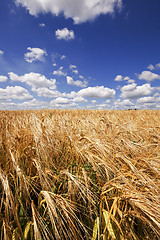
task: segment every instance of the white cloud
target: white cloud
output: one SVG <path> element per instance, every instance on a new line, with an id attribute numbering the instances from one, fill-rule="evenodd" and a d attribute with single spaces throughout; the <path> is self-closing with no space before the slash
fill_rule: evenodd
<path id="1" fill-rule="evenodd" d="M 66 98 L 59 97 L 51 101 L 52 105 L 53 103 L 56 104 L 67 104 L 71 102 L 71 100 Z"/>
<path id="2" fill-rule="evenodd" d="M 24 55 L 25 60 L 30 63 L 34 62 L 35 61 L 41 61 L 41 62 L 45 61 L 45 56 L 47 56 L 47 52 L 45 50 L 38 48 L 34 48 L 28 47 L 27 50 L 30 51 L 25 54 Z"/>
<path id="3" fill-rule="evenodd" d="M 132 83 L 135 83 L 135 80 L 134 79 L 130 79 L 126 82 L 130 84 Z"/>
<path id="4" fill-rule="evenodd" d="M 1 98 L 13 99 L 22 100 L 31 99 L 33 98 L 26 89 L 20 86 L 17 86 L 13 87 L 7 86 L 6 89 L 4 89 L 0 88 L 0 94 Z"/>
<path id="5" fill-rule="evenodd" d="M 4 53 L 4 51 L 0 50 L 0 55 L 3 55 Z"/>
<path id="6" fill-rule="evenodd" d="M 62 60 L 66 58 L 66 57 L 67 56 L 63 55 L 59 58 Z"/>
<path id="7" fill-rule="evenodd" d="M 1 75 L 0 78 L 0 82 L 6 82 L 8 78 L 5 76 Z"/>
<path id="8" fill-rule="evenodd" d="M 101 109 L 102 110 L 107 109 L 111 109 L 111 105 L 107 103 L 110 103 L 106 101 L 101 103 L 97 103 L 97 101 L 93 100 L 91 102 L 92 104 L 91 105 L 87 105 L 86 108 L 89 109 Z"/>
<path id="9" fill-rule="evenodd" d="M 77 0 L 47 0 L 15 0 L 16 4 L 20 4 L 26 8 L 32 16 L 33 15 L 37 15 L 40 13 L 46 13 L 51 12 L 52 14 L 57 16 L 62 13 L 64 14 L 65 18 L 72 18 L 76 24 L 84 22 L 95 19 L 98 16 L 102 14 L 112 14 L 114 13 L 116 8 L 120 9 L 122 4 L 122 0 L 85 0 L 81 1 Z"/>
<path id="10" fill-rule="evenodd" d="M 25 83 L 32 87 L 54 87 L 56 83 L 56 81 L 57 80 L 53 79 L 48 80 L 45 76 L 38 73 L 33 73 L 33 72 L 20 76 L 19 76 L 16 74 L 12 72 L 8 73 L 10 77 L 11 80 L 13 81 L 17 81 Z"/>
<path id="11" fill-rule="evenodd" d="M 124 80 L 128 82 L 126 83 L 129 83 L 130 84 L 135 82 L 135 80 L 130 78 L 131 77 L 126 76 L 125 78 L 124 76 Z"/>
<path id="12" fill-rule="evenodd" d="M 70 40 L 75 39 L 74 31 L 73 30 L 69 30 L 66 28 L 62 29 L 61 30 L 59 29 L 56 30 L 55 34 L 58 40 L 59 39 Z"/>
<path id="13" fill-rule="evenodd" d="M 156 92 L 153 96 L 155 97 L 159 97 L 160 95 L 160 93 Z M 156 88 L 155 87 L 155 89 L 156 89 Z"/>
<path id="14" fill-rule="evenodd" d="M 153 70 L 156 68 L 151 64 L 147 67 L 147 68 L 152 71 Z"/>
<path id="15" fill-rule="evenodd" d="M 77 69 L 77 66 L 75 65 L 70 64 L 69 68 L 71 69 L 72 73 L 78 74 L 79 73 Z"/>
<path id="16" fill-rule="evenodd" d="M 66 103 L 62 103 L 62 104 L 54 102 L 55 101 L 51 101 L 49 106 L 52 108 L 65 109 L 77 108 L 78 104 L 77 106 L 77 103 L 72 102 Z"/>
<path id="17" fill-rule="evenodd" d="M 160 91 L 160 87 L 155 87 L 155 90 Z"/>
<path id="18" fill-rule="evenodd" d="M 79 73 L 77 69 L 71 71 L 74 73 L 77 74 Z"/>
<path id="19" fill-rule="evenodd" d="M 47 88 L 32 88 L 32 91 L 36 93 L 38 93 L 36 94 L 40 97 L 52 98 L 59 97 L 62 95 L 60 92 L 51 90 Z"/>
<path id="20" fill-rule="evenodd" d="M 67 79 L 67 83 L 70 85 L 74 85 L 74 81 L 72 77 L 68 76 L 65 78 Z"/>
<path id="21" fill-rule="evenodd" d="M 155 66 L 151 64 L 147 67 L 148 69 L 152 71 L 152 70 L 159 69 L 160 69 L 160 63 L 157 63 Z"/>
<path id="22" fill-rule="evenodd" d="M 156 101 L 160 107 L 159 101 L 160 103 L 160 98 L 157 98 Z"/>
<path id="23" fill-rule="evenodd" d="M 133 83 L 134 84 L 127 85 L 121 88 L 122 93 L 121 94 L 120 96 L 126 99 L 126 98 L 131 99 L 133 99 L 145 96 L 152 94 L 152 93 L 154 89 L 150 84 L 145 84 L 141 86 L 137 86 L 137 84 Z"/>
<path id="24" fill-rule="evenodd" d="M 62 76 L 66 76 L 67 74 L 61 70 L 63 70 L 63 67 L 61 67 L 57 70 L 53 71 L 54 76 L 55 75 Z"/>
<path id="25" fill-rule="evenodd" d="M 70 92 L 72 93 L 62 93 L 62 96 L 65 97 L 72 98 L 76 98 L 77 96 L 77 92 L 73 91 Z"/>
<path id="26" fill-rule="evenodd" d="M 124 78 L 125 81 L 127 81 L 131 79 L 127 76 L 125 77 Z"/>
<path id="27" fill-rule="evenodd" d="M 142 73 L 138 75 L 139 79 L 141 80 L 152 81 L 156 79 L 160 79 L 160 75 L 153 73 L 150 71 L 143 71 Z"/>
<path id="28" fill-rule="evenodd" d="M 136 107 L 138 109 L 156 109 L 156 102 L 152 102 L 154 103 L 148 103 L 138 104 L 137 102 Z"/>
<path id="29" fill-rule="evenodd" d="M 86 87 L 88 83 L 85 81 L 81 82 L 83 81 L 78 80 L 74 81 L 72 77 L 68 76 L 65 78 L 67 79 L 67 83 L 70 85 L 74 85 L 78 87 Z"/>
<path id="30" fill-rule="evenodd" d="M 123 80 L 128 82 L 129 83 L 133 83 L 136 81 L 134 79 L 130 79 L 130 77 L 126 76 L 127 77 L 123 77 L 122 75 L 117 75 L 115 79 L 113 80 L 115 81 L 119 81 L 117 82 L 123 81 Z"/>
<path id="31" fill-rule="evenodd" d="M 119 98 L 118 100 L 114 102 L 115 108 L 123 108 L 121 109 L 126 108 L 130 108 L 134 107 L 134 105 L 130 100 L 126 99 L 122 101 L 121 102 Z"/>
<path id="32" fill-rule="evenodd" d="M 156 106 L 157 107 L 155 108 L 160 110 L 160 104 L 157 104 Z"/>
<path id="33" fill-rule="evenodd" d="M 50 104 L 52 107 L 65 108 L 74 108 L 78 106 L 77 102 L 78 103 L 85 103 L 88 101 L 82 97 L 76 97 L 72 99 L 70 99 L 66 97 L 57 97 L 57 98 L 52 100 L 50 103 Z"/>
<path id="34" fill-rule="evenodd" d="M 81 74 L 79 77 L 80 79 L 84 79 L 84 78 Z"/>
<path id="35" fill-rule="evenodd" d="M 84 103 L 86 103 L 88 101 L 82 97 L 76 97 L 72 99 L 73 102 Z"/>
<path id="36" fill-rule="evenodd" d="M 140 98 L 137 100 L 137 104 L 143 104 L 150 103 L 154 103 L 155 102 L 155 98 L 150 96 L 148 97 L 144 97 Z"/>
<path id="37" fill-rule="evenodd" d="M 70 93 L 62 93 L 62 96 L 70 98 L 75 98 L 80 97 L 85 98 L 97 98 L 104 99 L 113 98 L 115 94 L 116 93 L 114 89 L 105 88 L 104 86 L 95 86 L 97 87 L 92 87 L 84 88 L 77 92 L 73 91 Z M 97 101 L 95 99 L 93 100 Z"/>
<path id="38" fill-rule="evenodd" d="M 158 63 L 157 65 L 156 63 L 156 68 L 160 69 L 160 63 Z"/>
<path id="39" fill-rule="evenodd" d="M 104 109 L 108 108 L 108 105 L 105 103 L 100 103 L 102 104 L 97 104 L 96 108 L 99 109 Z"/>
<path id="40" fill-rule="evenodd" d="M 95 100 L 90 101 L 93 103 L 91 104 L 96 104 L 98 102 Z"/>
<path id="41" fill-rule="evenodd" d="M 12 102 L 12 103 L 7 104 L 7 109 L 47 109 L 49 104 L 47 103 L 49 102 L 43 102 L 36 99 L 34 99 L 20 103 L 16 103 L 16 104 Z"/>
<path id="42" fill-rule="evenodd" d="M 137 85 L 138 84 L 133 83 L 132 84 L 126 85 L 121 88 L 122 93 L 123 92 L 127 91 L 131 91 L 135 89 L 136 89 Z"/>
<path id="43" fill-rule="evenodd" d="M 72 70 L 75 69 L 77 69 L 77 66 L 75 65 L 70 64 L 69 68 Z"/>
<path id="44" fill-rule="evenodd" d="M 48 103 L 46 102 L 39 101 L 36 99 L 32 99 L 34 100 L 31 100 L 27 102 L 21 103 L 20 106 L 21 109 L 43 109 L 41 108 L 45 109 L 48 108 Z"/>
<path id="45" fill-rule="evenodd" d="M 47 26 L 43 23 L 40 23 L 39 25 L 40 27 L 44 27 Z"/>
<path id="46" fill-rule="evenodd" d="M 117 75 L 115 79 L 113 80 L 116 81 L 123 81 L 123 79 L 122 75 Z"/>
<path id="47" fill-rule="evenodd" d="M 85 88 L 81 90 L 76 94 L 79 96 L 89 98 L 113 98 L 115 94 L 116 93 L 114 89 L 105 88 L 104 86 L 97 86 L 95 87 L 91 87 Z"/>

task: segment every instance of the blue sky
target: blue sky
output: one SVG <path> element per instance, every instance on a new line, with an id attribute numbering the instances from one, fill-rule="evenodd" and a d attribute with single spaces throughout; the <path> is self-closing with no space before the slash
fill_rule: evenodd
<path id="1" fill-rule="evenodd" d="M 75 109 L 79 108 L 86 109 L 127 109 L 131 108 L 144 109 L 160 109 L 160 0 L 140 0 L 65 0 L 0 0 L 0 109 L 18 109 L 71 108 Z"/>

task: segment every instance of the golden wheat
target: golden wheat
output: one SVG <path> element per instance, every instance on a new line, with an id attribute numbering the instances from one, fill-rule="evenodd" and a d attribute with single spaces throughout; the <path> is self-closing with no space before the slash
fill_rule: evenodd
<path id="1" fill-rule="evenodd" d="M 146 110 L 117 111 L 87 110 L 45 110 L 35 111 L 0 111 L 0 219 L 1 239 L 24 239 L 29 240 L 44 239 L 77 240 L 84 239 L 89 240 L 122 239 L 151 239 L 155 240 L 160 239 L 160 122 L 160 111 Z"/>

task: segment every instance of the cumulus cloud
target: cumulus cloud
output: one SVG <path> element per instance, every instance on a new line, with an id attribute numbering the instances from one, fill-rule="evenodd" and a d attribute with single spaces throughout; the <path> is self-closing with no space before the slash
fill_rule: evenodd
<path id="1" fill-rule="evenodd" d="M 67 56 L 63 55 L 59 58 L 62 60 L 66 58 L 66 57 Z"/>
<path id="2" fill-rule="evenodd" d="M 158 69 L 159 71 L 160 67 L 160 63 L 157 63 L 155 66 L 151 64 L 147 67 L 148 69 L 152 71 Z"/>
<path id="3" fill-rule="evenodd" d="M 72 99 L 73 102 L 84 103 L 88 102 L 87 101 L 85 98 L 81 97 L 76 97 Z"/>
<path id="4" fill-rule="evenodd" d="M 75 69 L 77 69 L 77 66 L 75 65 L 70 64 L 69 68 L 72 70 Z"/>
<path id="5" fill-rule="evenodd" d="M 65 18 L 72 18 L 75 24 L 77 24 L 91 20 L 95 19 L 98 16 L 102 14 L 112 14 L 114 13 L 116 8 L 120 9 L 122 5 L 122 0 L 92 0 L 85 0 L 81 1 L 77 0 L 47 0 L 15 0 L 16 4 L 20 4 L 26 8 L 32 16 L 33 15 L 37 15 L 40 13 L 46 13 L 51 12 L 52 14 L 57 16 L 62 13 L 64 14 Z"/>
<path id="6" fill-rule="evenodd" d="M 156 63 L 156 68 L 160 69 L 160 63 L 158 63 L 157 65 Z"/>
<path id="7" fill-rule="evenodd" d="M 66 98 L 60 97 L 57 98 L 53 100 L 52 99 L 52 103 L 61 104 L 66 104 L 70 103 L 71 100 Z"/>
<path id="8" fill-rule="evenodd" d="M 32 87 L 55 87 L 56 81 L 57 80 L 53 79 L 48 80 L 45 76 L 38 73 L 36 73 L 32 72 L 21 76 L 19 76 L 16 74 L 12 72 L 11 72 L 9 73 L 8 73 L 10 77 L 11 80 L 13 81 L 17 81 L 25 83 Z"/>
<path id="9" fill-rule="evenodd" d="M 0 88 L 0 94 L 1 98 L 12 99 L 22 100 L 31 99 L 33 98 L 26 89 L 20 86 L 14 86 L 16 87 L 8 86 L 4 89 Z"/>
<path id="10" fill-rule="evenodd" d="M 61 103 L 63 104 L 59 103 L 55 103 L 57 102 L 53 100 L 50 102 L 50 106 L 51 108 L 66 109 L 77 108 L 78 104 L 77 106 L 77 103 L 72 102 L 66 103 Z"/>
<path id="11" fill-rule="evenodd" d="M 79 77 L 80 79 L 84 79 L 84 78 L 81 74 Z"/>
<path id="12" fill-rule="evenodd" d="M 47 52 L 45 50 L 38 48 L 34 48 L 28 47 L 27 49 L 28 51 L 25 55 L 24 53 L 24 57 L 27 62 L 31 63 L 35 61 L 41 61 L 41 62 L 45 61 L 45 56 L 47 56 Z"/>
<path id="13" fill-rule="evenodd" d="M 157 94 L 153 95 L 156 97 L 155 100 L 156 102 L 160 102 L 160 95 L 159 94 L 155 95 Z"/>
<path id="14" fill-rule="evenodd" d="M 115 79 L 113 80 L 116 81 L 123 81 L 123 79 L 122 75 L 117 75 Z"/>
<path id="15" fill-rule="evenodd" d="M 32 99 L 32 100 L 24 102 L 20 104 L 19 103 L 19 108 L 24 109 L 42 109 L 42 108 L 44 109 L 48 108 L 48 102 L 40 101 L 36 99 Z"/>
<path id="16" fill-rule="evenodd" d="M 68 76 L 65 78 L 67 79 L 67 83 L 70 85 L 74 85 L 78 87 L 86 87 L 88 83 L 86 82 L 88 81 L 83 81 L 83 82 L 79 80 L 74 81 L 72 77 Z"/>
<path id="17" fill-rule="evenodd" d="M 5 102 L 5 104 L 1 104 L 1 109 L 15 110 L 18 109 L 47 109 L 48 107 L 48 102 L 43 102 L 36 99 L 28 100 L 26 98 L 26 101 L 19 103 L 15 102 L 17 103 L 11 102 Z"/>
<path id="18" fill-rule="evenodd" d="M 121 88 L 122 93 L 123 92 L 127 91 L 131 91 L 135 89 L 137 86 L 137 84 L 133 83 L 132 84 L 126 85 Z"/>
<path id="19" fill-rule="evenodd" d="M 117 75 L 115 79 L 113 80 L 119 82 L 125 80 L 123 81 L 127 81 L 129 83 L 134 83 L 135 81 L 136 80 L 132 79 L 129 77 L 128 76 L 124 77 L 121 75 Z"/>
<path id="20" fill-rule="evenodd" d="M 78 74 L 79 72 L 76 65 L 69 64 L 71 65 L 69 67 L 70 69 L 73 73 Z"/>
<path id="21" fill-rule="evenodd" d="M 127 81 L 131 79 L 127 76 L 125 77 L 124 78 L 125 81 Z"/>
<path id="22" fill-rule="evenodd" d="M 138 109 L 156 109 L 157 108 L 156 103 L 157 102 L 152 102 L 154 103 L 148 103 L 138 104 L 137 102 L 136 107 Z"/>
<path id="23" fill-rule="evenodd" d="M 1 75 L 0 78 L 0 82 L 6 82 L 8 78 L 5 76 Z"/>
<path id="24" fill-rule="evenodd" d="M 79 73 L 77 69 L 71 71 L 74 73 L 77 74 Z"/>
<path id="25" fill-rule="evenodd" d="M 98 102 L 95 100 L 90 101 L 93 103 L 91 104 L 96 104 Z"/>
<path id="26" fill-rule="evenodd" d="M 62 94 L 60 92 L 51 90 L 47 88 L 32 88 L 32 91 L 36 93 L 39 97 L 53 98 L 60 97 Z"/>
<path id="27" fill-rule="evenodd" d="M 147 67 L 147 68 L 152 71 L 153 70 L 156 68 L 151 64 Z"/>
<path id="28" fill-rule="evenodd" d="M 156 79 L 160 79 L 160 75 L 153 73 L 150 71 L 143 71 L 142 73 L 138 75 L 139 79 L 141 80 L 152 81 Z"/>
<path id="29" fill-rule="evenodd" d="M 79 105 L 76 103 L 85 103 L 88 101 L 82 97 L 77 97 L 70 99 L 66 97 L 57 97 L 57 98 L 52 100 L 50 103 L 50 104 L 53 108 L 54 105 L 54 107 L 63 108 L 71 108 L 76 107 Z"/>
<path id="30" fill-rule="evenodd" d="M 131 77 L 126 76 L 125 78 L 124 76 L 124 80 L 128 82 L 126 83 L 129 83 L 130 84 L 135 82 L 135 80 L 130 78 Z"/>
<path id="31" fill-rule="evenodd" d="M 79 96 L 89 98 L 113 98 L 115 94 L 116 93 L 114 89 L 105 88 L 104 86 L 98 86 L 94 87 L 90 87 L 82 89 L 76 94 Z"/>
<path id="32" fill-rule="evenodd" d="M 67 74 L 61 70 L 63 70 L 63 67 L 61 67 L 57 70 L 53 71 L 54 76 L 55 75 L 62 76 L 66 76 Z"/>
<path id="33" fill-rule="evenodd" d="M 146 104 L 150 103 L 154 103 L 155 102 L 155 98 L 150 96 L 146 97 L 139 98 L 137 101 L 137 104 L 145 104 L 148 103 Z"/>
<path id="34" fill-rule="evenodd" d="M 61 97 L 57 97 L 59 98 L 54 99 L 50 102 L 50 106 L 52 107 L 61 108 L 69 108 L 76 107 L 77 105 L 76 103 L 71 101 L 70 99 Z"/>
<path id="35" fill-rule="evenodd" d="M 133 99 L 149 95 L 151 95 L 154 89 L 150 84 L 145 84 L 141 86 L 136 86 L 138 85 L 134 83 L 129 85 L 124 86 L 121 88 L 121 92 L 122 92 L 120 96 L 126 99 Z"/>
<path id="36" fill-rule="evenodd" d="M 115 108 L 123 108 L 121 109 L 126 108 L 130 108 L 134 107 L 134 103 L 127 99 L 126 99 L 122 101 L 119 99 L 118 100 L 114 102 Z"/>
<path id="37" fill-rule="evenodd" d="M 127 83 L 132 84 L 130 83 L 135 83 L 135 80 L 134 79 L 131 79 L 127 80 Z"/>
<path id="38" fill-rule="evenodd" d="M 0 56 L 4 54 L 4 51 L 0 50 Z"/>
<path id="39" fill-rule="evenodd" d="M 62 28 L 64 29 L 59 30 L 61 29 L 57 29 L 55 32 L 56 38 L 59 39 L 70 40 L 75 39 L 74 31 L 73 30 L 69 30 L 66 28 Z"/>

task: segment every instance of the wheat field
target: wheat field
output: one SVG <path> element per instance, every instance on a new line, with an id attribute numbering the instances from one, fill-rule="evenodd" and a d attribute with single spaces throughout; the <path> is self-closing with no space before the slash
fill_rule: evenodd
<path id="1" fill-rule="evenodd" d="M 0 111 L 0 238 L 4 240 L 18 239 L 31 240 L 82 240 L 105 240 L 110 239 L 127 240 L 145 239 L 156 240 L 160 239 L 160 111 L 148 110 L 118 110 L 114 111 L 90 110 L 35 110 L 31 111 Z"/>

